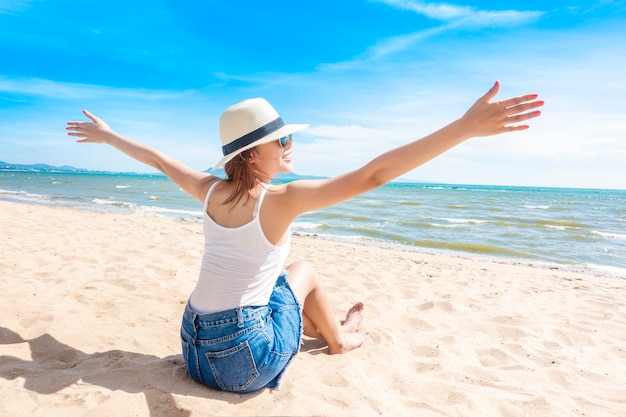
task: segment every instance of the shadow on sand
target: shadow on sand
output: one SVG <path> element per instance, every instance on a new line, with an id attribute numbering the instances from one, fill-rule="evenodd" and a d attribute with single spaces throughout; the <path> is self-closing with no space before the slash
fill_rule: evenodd
<path id="1" fill-rule="evenodd" d="M 49 334 L 44 334 L 34 339 L 26 340 L 10 329 L 0 327 L 0 345 L 27 343 L 30 348 L 32 360 L 26 360 L 6 355 L 0 355 L 0 376 L 6 380 L 23 379 L 25 389 L 42 394 L 50 394 L 55 393 L 81 380 L 86 383 L 112 390 L 120 390 L 130 393 L 144 393 L 151 417 L 172 416 L 189 416 L 192 412 L 178 406 L 172 394 L 192 396 L 238 404 L 257 396 L 264 391 L 243 395 L 216 391 L 197 383 L 188 375 L 181 355 L 173 355 L 162 358 L 156 356 L 119 350 L 113 350 L 89 354 L 62 343 Z"/>

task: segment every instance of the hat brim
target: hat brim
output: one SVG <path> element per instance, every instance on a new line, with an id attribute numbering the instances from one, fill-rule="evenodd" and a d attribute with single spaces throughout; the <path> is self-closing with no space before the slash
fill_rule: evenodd
<path id="1" fill-rule="evenodd" d="M 287 124 L 279 129 L 264 137 L 223 157 L 213 168 L 221 168 L 228 162 L 232 159 L 239 154 L 244 151 L 263 144 L 268 143 L 281 138 L 289 135 L 301 130 L 309 126 L 308 124 Z"/>

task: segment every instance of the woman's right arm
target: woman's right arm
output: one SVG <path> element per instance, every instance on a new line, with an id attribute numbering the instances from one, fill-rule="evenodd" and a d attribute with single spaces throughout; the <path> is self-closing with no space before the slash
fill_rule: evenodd
<path id="1" fill-rule="evenodd" d="M 214 181 L 216 177 L 200 171 L 195 170 L 153 148 L 122 136 L 113 130 L 103 121 L 84 109 L 83 114 L 92 122 L 68 122 L 66 127 L 69 136 L 81 138 L 76 142 L 85 143 L 102 143 L 110 145 L 138 161 L 155 168 L 162 172 L 186 192 L 200 201 L 204 201 L 209 184 Z"/>

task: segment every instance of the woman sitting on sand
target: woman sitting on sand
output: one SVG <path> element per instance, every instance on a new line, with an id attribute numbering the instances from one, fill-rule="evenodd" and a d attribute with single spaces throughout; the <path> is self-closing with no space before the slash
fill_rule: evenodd
<path id="1" fill-rule="evenodd" d="M 225 167 L 227 179 L 220 179 L 207 173 L 196 171 L 154 149 L 121 136 L 100 119 L 86 111 L 82 112 L 92 122 L 68 122 L 67 130 L 81 142 L 109 144 L 133 158 L 161 171 L 186 192 L 204 204 L 204 220 L 205 248 L 198 281 L 184 311 L 181 333 L 183 355 L 188 371 L 194 379 L 215 389 L 244 393 L 266 388 L 277 388 L 285 368 L 299 349 L 302 334 L 327 341 L 329 354 L 342 354 L 361 346 L 368 335 L 358 329 L 364 313 L 362 303 L 355 304 L 341 323 L 335 319 L 324 289 L 313 267 L 305 262 L 296 262 L 283 269 L 290 247 L 290 223 L 301 214 L 333 205 L 382 185 L 419 166 L 469 138 L 527 129 L 527 125 L 517 124 L 541 115 L 536 109 L 544 104 L 534 93 L 491 103 L 500 89 L 497 83 L 461 117 L 433 134 L 380 155 L 361 168 L 334 178 L 319 180 L 300 180 L 278 185 L 270 184 L 275 174 L 292 172 L 292 134 L 307 126 L 286 124 L 270 104 L 262 99 L 250 99 L 234 105 L 225 110 L 220 119 L 220 135 L 224 157 L 214 167 Z"/>

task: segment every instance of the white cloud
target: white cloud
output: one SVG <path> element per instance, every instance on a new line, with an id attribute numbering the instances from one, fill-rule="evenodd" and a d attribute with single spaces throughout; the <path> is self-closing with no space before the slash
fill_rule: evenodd
<path id="1" fill-rule="evenodd" d="M 465 7 L 443 3 L 436 3 L 408 0 L 380 0 L 381 2 L 400 9 L 413 11 L 432 19 L 449 22 L 456 21 L 461 21 L 467 25 L 478 25 L 483 26 L 523 24 L 537 19 L 542 16 L 545 12 L 537 11 L 528 11 L 506 10 L 499 11 L 481 10 L 466 6 Z"/>
<path id="2" fill-rule="evenodd" d="M 380 0 L 385 4 L 402 9 L 416 12 L 432 19 L 447 22 L 439 26 L 407 34 L 400 35 L 384 39 L 369 48 L 364 52 L 349 60 L 333 63 L 326 63 L 318 65 L 317 70 L 322 71 L 342 71 L 365 66 L 371 62 L 378 61 L 392 54 L 405 51 L 417 44 L 432 37 L 451 30 L 468 28 L 522 25 L 540 18 L 545 13 L 541 11 L 525 11 L 509 10 L 497 11 L 479 10 L 469 7 L 463 7 L 439 3 L 430 3 L 408 0 Z"/>
<path id="3" fill-rule="evenodd" d="M 39 97 L 74 99 L 115 97 L 127 99 L 132 98 L 146 100 L 179 99 L 194 93 L 193 91 L 169 91 L 165 90 L 129 89 L 73 83 L 66 83 L 34 78 L 35 79 L 4 77 L 0 75 L 0 93 L 4 93 L 24 95 Z"/>
<path id="4" fill-rule="evenodd" d="M 0 14 L 11 14 L 14 12 L 18 12 L 27 9 L 34 0 L 0 0 Z"/>
<path id="5" fill-rule="evenodd" d="M 120 88 L 86 84 L 66 83 L 35 78 L 18 78 L 4 77 L 0 75 L 0 93 L 5 93 L 56 98 L 62 97 L 68 99 L 97 98 L 115 97 L 124 98 L 131 98 L 147 100 L 180 99 L 195 93 L 193 90 L 183 91 L 154 90 L 131 88 Z"/>
<path id="6" fill-rule="evenodd" d="M 455 24 L 449 24 L 412 33 L 396 36 L 385 39 L 368 48 L 365 52 L 349 60 L 333 63 L 324 63 L 317 66 L 317 70 L 323 72 L 344 71 L 360 67 L 364 67 L 368 64 L 375 61 L 379 61 L 392 54 L 405 51 L 416 44 L 431 37 L 450 29 Z"/>

